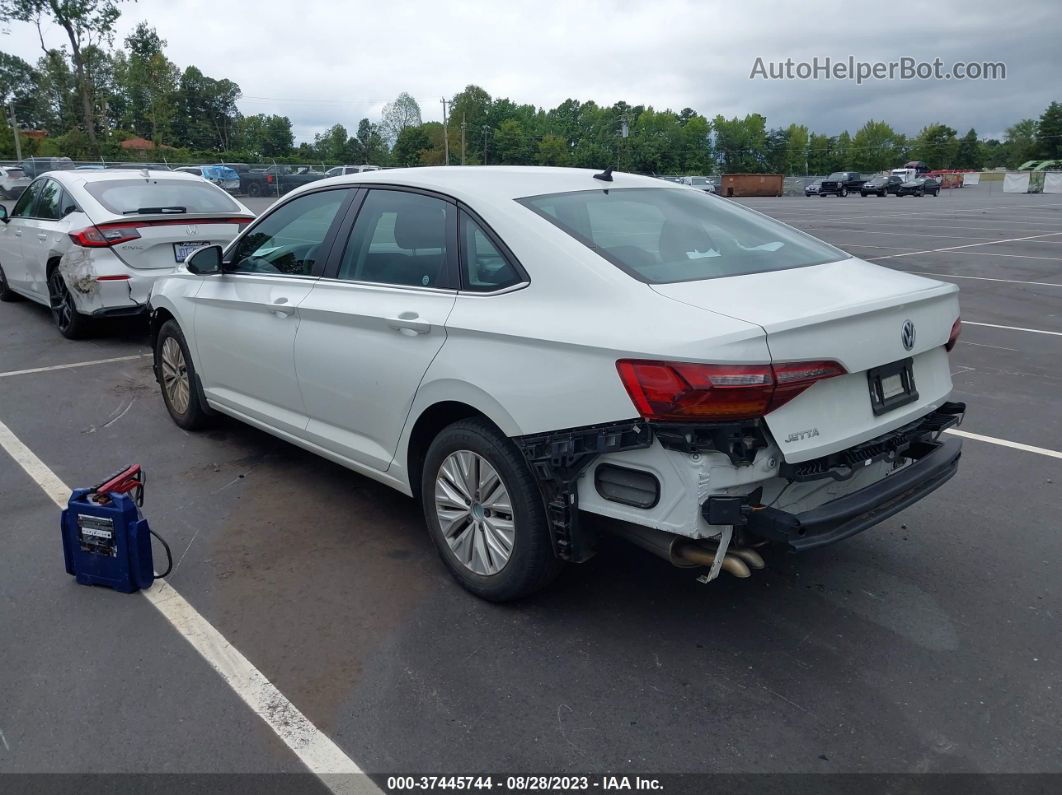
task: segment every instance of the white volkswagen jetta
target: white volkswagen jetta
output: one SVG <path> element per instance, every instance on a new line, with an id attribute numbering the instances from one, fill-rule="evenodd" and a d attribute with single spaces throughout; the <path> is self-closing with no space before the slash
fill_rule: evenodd
<path id="1" fill-rule="evenodd" d="M 199 249 L 177 273 L 156 283 L 151 299 L 156 373 L 168 411 L 181 428 L 198 428 L 216 411 L 230 415 L 418 498 L 431 536 L 450 571 L 469 590 L 493 601 L 519 597 L 547 583 L 562 561 L 585 561 L 601 528 L 617 531 L 677 565 L 743 576 L 764 564 L 757 548 L 772 542 L 796 551 L 820 546 L 865 530 L 936 489 L 956 472 L 961 443 L 940 433 L 960 419 L 965 406 L 952 402 L 948 355 L 959 333 L 957 287 L 873 265 L 724 199 L 647 177 L 566 169 L 449 167 L 362 173 L 316 182 L 278 202 L 229 246 Z"/>
<path id="2" fill-rule="evenodd" d="M 10 213 L 0 206 L 0 300 L 8 301 L 22 296 L 51 307 L 58 330 L 69 339 L 89 334 L 93 317 L 145 314 L 151 285 L 158 276 L 172 272 L 190 251 L 211 243 L 228 243 L 255 215 L 219 188 L 189 174 L 146 170 L 52 171 L 37 178 L 24 191 Z"/>

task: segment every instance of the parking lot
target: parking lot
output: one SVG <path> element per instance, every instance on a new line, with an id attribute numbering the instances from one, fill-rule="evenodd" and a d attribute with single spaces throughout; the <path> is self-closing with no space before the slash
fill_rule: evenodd
<path id="1" fill-rule="evenodd" d="M 382 783 L 387 773 L 1062 772 L 1062 660 L 1059 656 L 1062 475 L 1062 196 L 1008 194 L 984 185 L 922 198 L 746 198 L 743 203 L 879 264 L 959 284 L 964 328 L 952 358 L 955 399 L 968 402 L 963 460 L 958 477 L 926 500 L 842 544 L 798 557 L 776 557 L 748 580 L 723 578 L 709 585 L 617 539 L 535 598 L 502 607 L 476 600 L 453 583 L 437 558 L 415 504 L 398 493 L 232 420 L 202 434 L 184 433 L 169 420 L 152 376 L 147 337 L 138 328 L 118 324 L 96 339 L 74 343 L 59 337 L 45 308 L 26 302 L 0 305 L 0 437 L 17 440 L 67 486 L 86 486 L 128 463 L 139 462 L 148 473 L 145 514 L 174 549 L 175 567 L 167 582 L 343 754 Z M 0 766 L 5 772 L 301 772 L 301 760 L 147 599 L 79 586 L 64 572 L 56 505 L 41 486 L 49 472 L 0 452 L 0 549 Z M 268 200 L 246 202 L 260 212 Z"/>

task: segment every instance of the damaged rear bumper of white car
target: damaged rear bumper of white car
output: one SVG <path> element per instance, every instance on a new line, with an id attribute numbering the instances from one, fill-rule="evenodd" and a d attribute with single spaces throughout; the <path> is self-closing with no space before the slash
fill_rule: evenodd
<path id="1" fill-rule="evenodd" d="M 58 266 L 65 280 L 78 312 L 95 317 L 123 317 L 145 315 L 148 311 L 148 301 L 153 285 L 158 278 L 173 272 L 173 268 L 155 269 L 135 269 L 128 266 L 109 249 L 92 249 L 74 248 L 63 256 Z"/>
<path id="2" fill-rule="evenodd" d="M 598 526 L 623 536 L 678 566 L 711 566 L 704 580 L 714 579 L 722 569 L 746 577 L 750 569 L 763 567 L 756 548 L 772 543 L 795 553 L 831 544 L 872 527 L 936 490 L 957 472 L 962 440 L 941 438 L 943 431 L 961 421 L 965 404 L 947 402 L 913 422 L 831 455 L 795 464 L 786 463 L 761 421 L 682 426 L 634 421 L 515 438 L 535 473 L 545 500 L 556 554 L 566 560 L 587 560 L 594 552 Z"/>

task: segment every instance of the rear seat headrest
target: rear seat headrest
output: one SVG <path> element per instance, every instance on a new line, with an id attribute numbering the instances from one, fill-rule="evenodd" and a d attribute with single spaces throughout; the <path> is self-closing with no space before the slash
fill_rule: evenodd
<path id="1" fill-rule="evenodd" d="M 399 247 L 407 250 L 445 248 L 445 210 L 438 202 L 434 201 L 430 205 L 410 206 L 405 207 L 398 214 L 395 222 L 394 233 L 395 240 Z"/>

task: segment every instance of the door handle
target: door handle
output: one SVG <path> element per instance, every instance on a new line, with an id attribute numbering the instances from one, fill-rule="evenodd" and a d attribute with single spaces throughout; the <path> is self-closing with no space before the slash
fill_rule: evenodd
<path id="1" fill-rule="evenodd" d="M 290 316 L 294 311 L 294 307 L 285 306 L 289 300 L 285 297 L 280 297 L 275 299 L 272 305 L 271 310 L 276 316 L 282 318 Z"/>
<path id="2" fill-rule="evenodd" d="M 38 240 L 44 241 L 47 240 L 47 234 L 43 233 L 38 233 L 37 236 Z"/>
<path id="3" fill-rule="evenodd" d="M 430 332 L 431 328 L 431 324 L 427 322 L 418 320 L 419 316 L 416 312 L 403 312 L 396 318 L 388 321 L 389 327 L 408 336 L 413 336 Z"/>

